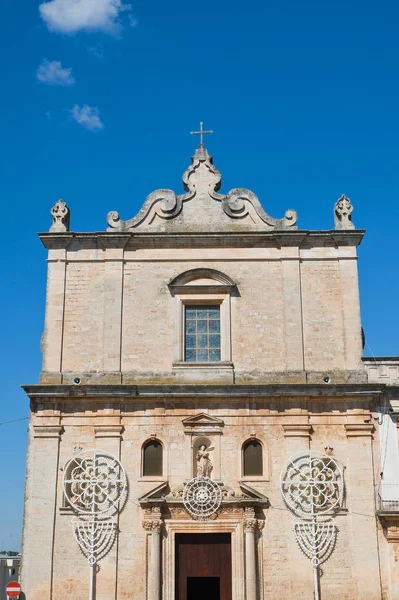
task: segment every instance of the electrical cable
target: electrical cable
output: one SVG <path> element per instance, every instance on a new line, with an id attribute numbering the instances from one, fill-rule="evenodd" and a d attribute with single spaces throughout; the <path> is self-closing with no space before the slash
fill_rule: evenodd
<path id="1" fill-rule="evenodd" d="M 12 423 L 20 421 L 27 420 L 30 418 L 28 417 L 23 417 L 25 418 L 20 418 L 12 420 L 1 422 L 0 421 L 0 426 L 3 425 Z"/>

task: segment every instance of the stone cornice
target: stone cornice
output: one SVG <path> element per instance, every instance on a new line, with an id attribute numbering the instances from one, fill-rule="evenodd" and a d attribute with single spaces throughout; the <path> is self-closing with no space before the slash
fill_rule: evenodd
<path id="1" fill-rule="evenodd" d="M 64 233 L 46 232 L 38 234 L 44 246 L 49 249 L 60 248 L 67 248 L 73 240 L 85 242 L 85 247 L 96 247 L 100 244 L 103 248 L 128 246 L 135 247 L 161 248 L 166 247 L 242 247 L 249 246 L 280 248 L 286 246 L 296 247 L 305 246 L 329 246 L 333 247 L 346 246 L 358 246 L 361 242 L 366 230 L 350 230 L 346 231 L 328 230 L 318 230 L 312 231 L 306 230 L 292 231 L 286 231 L 244 232 L 231 231 L 166 233 L 162 232 L 137 233 L 133 232 L 70 232 Z"/>
<path id="2" fill-rule="evenodd" d="M 196 398 L 210 396 L 235 398 L 248 397 L 282 397 L 286 396 L 319 398 L 328 397 L 349 397 L 353 399 L 357 397 L 362 400 L 378 398 L 386 388 L 386 384 L 380 384 L 358 383 L 360 384 L 338 384 L 334 385 L 316 384 L 288 384 L 256 385 L 166 385 L 126 385 L 122 384 L 112 385 L 44 385 L 38 384 L 21 386 L 31 399 L 40 398 L 53 400 L 61 398 L 65 400 L 79 398 L 104 398 L 104 397 L 137 399 L 163 396 L 174 397 Z"/>
<path id="3" fill-rule="evenodd" d="M 374 424 L 362 423 L 352 423 L 350 424 L 346 424 L 344 425 L 346 432 L 347 437 L 368 437 L 372 436 L 372 435 L 375 430 Z"/>
<path id="4" fill-rule="evenodd" d="M 34 438 L 60 438 L 64 431 L 64 427 L 60 425 L 33 425 Z"/>
<path id="5" fill-rule="evenodd" d="M 304 438 L 310 438 L 312 431 L 312 426 L 308 424 L 283 424 L 284 437 L 289 438 L 287 437 Z"/>
<path id="6" fill-rule="evenodd" d="M 122 438 L 122 434 L 124 430 L 123 425 L 117 424 L 94 424 L 95 439 L 106 438 Z"/>

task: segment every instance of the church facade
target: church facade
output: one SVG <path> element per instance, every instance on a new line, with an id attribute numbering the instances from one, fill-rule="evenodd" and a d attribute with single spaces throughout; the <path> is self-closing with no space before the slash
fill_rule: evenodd
<path id="1" fill-rule="evenodd" d="M 137 216 L 124 222 L 116 212 L 109 212 L 105 232 L 77 233 L 70 231 L 69 208 L 60 200 L 53 206 L 51 231 L 39 235 L 49 252 L 45 328 L 42 341 L 43 365 L 39 384 L 23 386 L 31 402 L 23 542 L 22 588 L 27 600 L 83 599 L 110 600 L 267 600 L 320 598 L 324 600 L 393 600 L 399 597 L 399 361 L 394 359 L 363 360 L 356 250 L 365 232 L 353 228 L 351 202 L 343 195 L 334 206 L 334 229 L 315 231 L 298 230 L 296 211 L 289 209 L 281 220 L 269 216 L 254 193 L 240 187 L 220 194 L 221 177 L 202 142 L 183 176 L 184 194 L 162 189 L 149 194 Z M 329 552 L 315 569 L 305 538 L 307 524 L 299 524 L 282 482 L 287 463 L 313 454 L 340 473 L 342 488 L 335 503 L 327 503 L 333 514 Z M 124 498 L 117 498 L 111 522 L 75 510 L 102 482 L 90 470 L 88 487 L 71 485 L 80 457 L 92 451 L 113 458 L 123 467 Z M 114 536 L 94 566 L 88 563 L 85 544 L 99 523 Z M 305 503 L 315 488 L 325 499 L 332 488 L 330 480 L 321 484 L 308 472 L 299 494 Z M 196 496 L 197 506 L 186 502 L 190 482 L 206 485 Z M 70 497 L 80 492 L 77 505 Z"/>

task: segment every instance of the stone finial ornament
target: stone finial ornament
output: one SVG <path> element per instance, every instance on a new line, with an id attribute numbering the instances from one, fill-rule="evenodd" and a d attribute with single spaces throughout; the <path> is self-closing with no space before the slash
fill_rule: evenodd
<path id="1" fill-rule="evenodd" d="M 355 228 L 354 223 L 353 225 L 351 214 L 353 210 L 353 207 L 349 198 L 347 198 L 343 193 L 342 195 L 335 204 L 334 209 L 334 214 L 335 230 L 339 229 L 346 230 Z"/>
<path id="2" fill-rule="evenodd" d="M 65 232 L 69 231 L 70 223 L 70 211 L 66 203 L 60 198 L 55 204 L 50 211 L 53 219 L 53 222 L 50 228 L 49 232 Z"/>

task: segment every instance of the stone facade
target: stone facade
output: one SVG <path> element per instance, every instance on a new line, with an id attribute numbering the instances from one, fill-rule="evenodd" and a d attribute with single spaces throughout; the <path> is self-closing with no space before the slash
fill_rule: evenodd
<path id="1" fill-rule="evenodd" d="M 170 190 L 158 190 L 149 195 L 137 217 L 123 222 L 115 212 L 108 214 L 108 231 L 101 233 L 71 233 L 63 202 L 52 215 L 56 226 L 39 236 L 49 252 L 45 329 L 42 341 L 43 367 L 39 385 L 24 386 L 31 403 L 24 528 L 22 584 L 27 600 L 86 599 L 89 592 L 88 565 L 74 539 L 71 527 L 72 510 L 65 503 L 62 485 L 63 467 L 81 449 L 96 448 L 120 458 L 129 479 L 129 497 L 119 517 L 117 541 L 101 562 L 95 580 L 96 600 L 176 600 L 175 535 L 182 533 L 231 533 L 232 554 L 232 600 L 275 600 L 313 597 L 313 570 L 292 536 L 292 515 L 280 495 L 280 472 L 287 458 L 298 451 L 329 451 L 344 468 L 346 498 L 336 517 L 338 529 L 337 545 L 323 568 L 320 586 L 322 600 L 393 600 L 399 596 L 397 558 L 399 550 L 398 515 L 394 510 L 376 511 L 376 486 L 385 467 L 381 438 L 382 424 L 395 402 L 396 387 L 369 375 L 371 366 L 363 362 L 356 250 L 365 232 L 342 225 L 349 219 L 335 208 L 336 230 L 298 231 L 296 212 L 289 209 L 281 220 L 269 217 L 252 191 L 239 188 L 220 195 L 221 177 L 201 144 L 183 178 L 185 194 L 179 196 Z M 221 360 L 214 363 L 191 363 L 184 360 L 184 308 L 193 305 L 220 306 Z M 184 509 L 181 497 L 184 484 L 195 475 L 195 453 L 203 442 L 212 449 L 212 477 L 224 491 L 220 511 L 206 522 L 196 521 Z M 160 441 L 164 460 L 160 475 L 146 475 L 143 471 L 143 450 L 148 439 Z M 262 449 L 262 474 L 246 475 L 243 469 L 243 445 L 249 440 L 258 440 Z"/>

